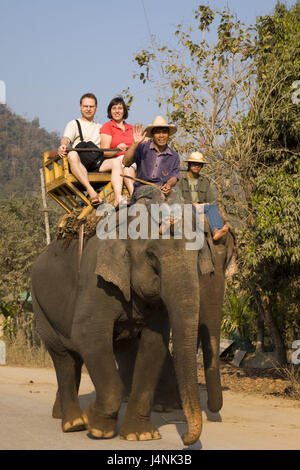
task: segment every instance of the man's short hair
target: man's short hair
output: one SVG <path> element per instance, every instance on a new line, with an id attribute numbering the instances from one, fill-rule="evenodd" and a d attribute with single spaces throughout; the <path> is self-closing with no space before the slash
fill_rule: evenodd
<path id="1" fill-rule="evenodd" d="M 96 96 L 92 93 L 87 93 L 83 95 L 82 95 L 80 99 L 80 106 L 82 103 L 83 99 L 88 98 L 94 99 L 95 101 L 96 107 L 97 105 L 97 100 Z"/>
<path id="2" fill-rule="evenodd" d="M 128 117 L 128 108 L 124 101 L 122 97 L 114 97 L 110 102 L 107 109 L 107 117 L 112 120 L 111 109 L 114 105 L 121 104 L 122 104 L 124 112 L 123 119 L 127 119 Z"/>

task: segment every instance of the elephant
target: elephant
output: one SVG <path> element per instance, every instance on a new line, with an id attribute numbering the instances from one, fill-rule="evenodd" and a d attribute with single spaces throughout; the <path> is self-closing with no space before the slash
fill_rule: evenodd
<path id="1" fill-rule="evenodd" d="M 78 240 L 72 240 L 67 247 L 64 239 L 55 239 L 40 255 L 32 268 L 32 299 L 37 329 L 53 361 L 58 383 L 58 392 L 53 408 L 53 417 L 62 417 L 62 430 L 66 432 L 87 429 L 96 438 L 110 438 L 115 435 L 119 408 L 126 392 L 123 377 L 130 376 L 130 389 L 125 416 L 119 432 L 122 439 L 133 440 L 161 439 L 159 431 L 152 423 L 150 417 L 153 401 L 158 393 L 159 404 L 168 384 L 162 384 L 165 370 L 170 378 L 173 373 L 173 364 L 169 352 L 169 333 L 171 327 L 174 355 L 174 366 L 182 408 L 186 417 L 188 430 L 182 437 L 184 445 L 190 445 L 198 440 L 202 429 L 202 415 L 198 391 L 197 370 L 197 350 L 200 339 L 203 350 L 209 409 L 216 412 L 223 406 L 218 361 L 221 313 L 224 290 L 224 269 L 231 257 L 233 250 L 232 236 L 228 234 L 225 242 L 216 242 L 214 273 L 202 274 L 199 270 L 198 250 L 187 250 L 184 238 L 133 239 L 113 239 L 101 240 L 95 235 L 85 241 L 79 268 L 78 263 Z M 95 402 L 89 404 L 84 412 L 80 408 L 78 393 L 83 362 L 87 369 L 95 388 L 96 396 Z M 129 368 L 132 372 L 124 370 L 124 365 L 129 356 L 133 357 Z M 115 359 L 120 357 L 119 368 Z"/>
<path id="2" fill-rule="evenodd" d="M 234 233 L 231 228 L 229 233 L 219 241 L 213 242 L 208 225 L 205 221 L 205 236 L 209 240 L 214 259 L 214 272 L 201 273 L 199 280 L 200 305 L 199 312 L 198 336 L 197 349 L 201 347 L 203 354 L 205 378 L 208 399 L 207 408 L 212 412 L 217 412 L 221 409 L 223 404 L 219 362 L 222 309 L 225 290 L 225 276 L 228 267 L 236 256 L 236 242 Z M 176 375 L 172 358 L 168 351 L 157 386 L 154 397 L 153 410 L 158 411 L 170 411 L 174 408 L 181 408 L 179 395 L 176 382 Z M 137 345 L 133 345 L 129 355 L 117 355 L 119 371 L 129 394 L 132 380 L 132 364 L 134 363 Z"/>

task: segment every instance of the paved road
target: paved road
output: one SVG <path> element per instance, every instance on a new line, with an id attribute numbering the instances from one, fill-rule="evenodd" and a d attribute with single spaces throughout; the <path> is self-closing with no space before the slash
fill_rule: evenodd
<path id="1" fill-rule="evenodd" d="M 51 413 L 56 391 L 56 380 L 54 371 L 50 369 L 35 369 L 0 366 L 0 450 L 128 450 L 188 450 L 182 443 L 180 436 L 186 430 L 186 426 L 183 413 L 179 410 L 169 413 L 153 413 L 152 419 L 159 428 L 162 436 L 161 440 L 141 442 L 129 442 L 120 440 L 118 436 L 108 440 L 93 439 L 86 431 L 71 433 L 62 433 L 60 421 L 51 417 Z M 190 450 L 271 449 L 287 449 L 300 450 L 300 408 L 295 406 L 295 402 L 274 398 L 266 399 L 232 393 L 224 390 L 224 406 L 220 413 L 212 414 L 205 409 L 205 390 L 201 390 L 204 424 L 200 441 L 191 446 Z M 94 397 L 93 386 L 88 376 L 84 373 L 80 389 L 80 400 L 83 409 Z M 126 405 L 123 403 L 119 417 L 121 422 Z"/>

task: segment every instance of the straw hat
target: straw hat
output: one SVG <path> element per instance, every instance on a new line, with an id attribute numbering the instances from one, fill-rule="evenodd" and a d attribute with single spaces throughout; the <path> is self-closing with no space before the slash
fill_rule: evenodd
<path id="1" fill-rule="evenodd" d="M 203 154 L 200 152 L 193 152 L 188 158 L 188 159 L 183 160 L 186 162 L 192 162 L 199 163 L 208 164 L 208 163 L 204 158 Z"/>
<path id="2" fill-rule="evenodd" d="M 170 136 L 176 133 L 177 129 L 178 128 L 174 125 L 169 125 L 165 119 L 161 116 L 156 116 L 152 122 L 152 124 L 147 126 L 145 130 L 147 138 L 148 137 L 152 137 L 152 131 L 154 128 L 161 127 L 165 127 L 169 128 L 169 134 Z"/>

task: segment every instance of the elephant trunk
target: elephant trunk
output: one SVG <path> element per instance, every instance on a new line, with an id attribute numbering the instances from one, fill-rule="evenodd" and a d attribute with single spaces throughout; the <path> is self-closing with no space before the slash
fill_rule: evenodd
<path id="1" fill-rule="evenodd" d="M 168 272 L 167 276 L 162 275 L 162 297 L 168 311 L 172 332 L 175 368 L 183 409 L 187 420 L 188 430 L 182 437 L 184 445 L 190 445 L 198 440 L 202 429 L 202 416 L 199 395 L 197 373 L 197 343 L 199 308 L 199 295 L 198 274 L 197 269 L 191 271 L 191 263 L 186 263 L 187 268 L 183 273 L 181 264 L 181 272 L 173 269 L 173 273 Z"/>

